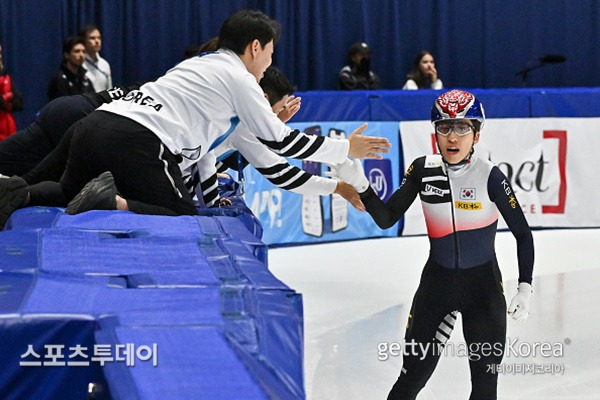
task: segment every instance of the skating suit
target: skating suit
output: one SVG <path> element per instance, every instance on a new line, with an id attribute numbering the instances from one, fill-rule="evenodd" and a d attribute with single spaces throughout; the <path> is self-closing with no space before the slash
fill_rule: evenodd
<path id="1" fill-rule="evenodd" d="M 390 394 L 389 399 L 414 399 L 430 377 L 452 331 L 458 312 L 462 315 L 466 346 L 473 351 L 469 356 L 472 385 L 471 399 L 496 399 L 497 374 L 491 372 L 502 359 L 506 334 L 506 305 L 501 275 L 496 259 L 494 242 L 499 214 L 503 217 L 516 239 L 519 270 L 519 282 L 531 283 L 534 253 L 531 232 L 509 181 L 496 165 L 474 155 L 468 161 L 456 166 L 448 166 L 438 154 L 417 158 L 408 169 L 401 185 L 386 203 L 382 202 L 371 188 L 360 195 L 367 210 L 382 229 L 394 224 L 406 211 L 418 194 L 421 200 L 431 247 L 429 258 L 423 271 L 420 283 L 412 303 L 405 336 L 406 342 L 431 343 L 426 354 L 404 354 L 402 371 Z M 399 258 L 398 278 L 402 279 L 402 269 L 407 267 Z"/>

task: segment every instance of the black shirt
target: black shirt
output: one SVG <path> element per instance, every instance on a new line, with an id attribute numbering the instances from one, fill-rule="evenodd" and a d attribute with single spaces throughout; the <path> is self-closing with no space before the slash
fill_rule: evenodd
<path id="1" fill-rule="evenodd" d="M 65 62 L 63 62 L 58 73 L 52 77 L 48 88 L 48 98 L 51 100 L 63 96 L 90 93 L 94 93 L 95 91 L 90 81 L 85 75 L 86 71 L 83 67 L 79 67 L 77 73 L 75 74 L 68 69 Z"/>

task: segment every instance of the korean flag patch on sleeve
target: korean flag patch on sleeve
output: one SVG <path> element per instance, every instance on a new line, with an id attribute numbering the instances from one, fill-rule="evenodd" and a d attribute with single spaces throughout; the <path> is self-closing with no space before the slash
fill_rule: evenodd
<path id="1" fill-rule="evenodd" d="M 475 188 L 461 188 L 460 195 L 460 199 L 463 200 L 475 200 L 476 198 L 476 193 Z"/>

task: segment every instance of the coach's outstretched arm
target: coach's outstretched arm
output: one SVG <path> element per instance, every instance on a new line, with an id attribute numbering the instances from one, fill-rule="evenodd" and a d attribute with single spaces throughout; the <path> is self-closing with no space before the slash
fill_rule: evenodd
<path id="1" fill-rule="evenodd" d="M 383 158 L 379 153 L 389 153 L 389 149 L 392 146 L 386 138 L 367 136 L 363 136 L 362 134 L 367 127 L 367 123 L 365 123 L 352 132 L 348 139 L 350 143 L 350 146 L 348 154 L 350 158 L 368 158 L 381 159 Z"/>

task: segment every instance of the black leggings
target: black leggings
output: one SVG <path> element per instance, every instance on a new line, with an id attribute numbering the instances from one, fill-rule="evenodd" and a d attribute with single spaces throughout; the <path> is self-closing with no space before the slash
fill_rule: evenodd
<path id="1" fill-rule="evenodd" d="M 86 96 L 76 95 L 74 96 L 64 96 L 53 100 L 43 107 L 35 121 L 26 128 L 19 131 L 0 142 L 0 173 L 6 175 L 22 175 L 34 167 L 55 148 L 69 127 L 77 121 L 91 113 L 96 107 Z"/>
<path id="2" fill-rule="evenodd" d="M 65 169 L 59 182 L 44 181 L 30 186 L 31 199 L 29 205 L 59 206 L 63 207 L 91 180 L 105 171 L 111 171 L 120 195 L 126 199 L 130 210 L 137 213 L 164 215 L 197 215 L 192 199 L 183 182 L 180 169 L 178 165 L 179 159 L 168 150 L 156 135 L 146 128 L 134 121 L 108 112 L 95 111 L 87 117 L 77 122 L 63 139 L 48 161 L 58 168 L 65 164 L 64 155 L 68 152 Z"/>
<path id="3" fill-rule="evenodd" d="M 506 337 L 506 303 L 503 292 L 502 279 L 496 260 L 470 269 L 450 269 L 442 267 L 429 259 L 423 271 L 419 287 L 413 299 L 405 336 L 407 346 L 403 355 L 403 364 L 400 376 L 389 394 L 388 399 L 415 399 L 434 371 L 445 344 L 453 328 L 457 312 L 462 313 L 465 342 L 469 351 L 469 361 L 472 386 L 470 400 L 481 399 L 492 400 L 497 398 L 497 374 L 494 367 L 502 362 Z M 421 348 L 410 344 L 414 342 L 425 346 L 429 343 L 429 349 L 424 355 L 410 350 Z"/>

